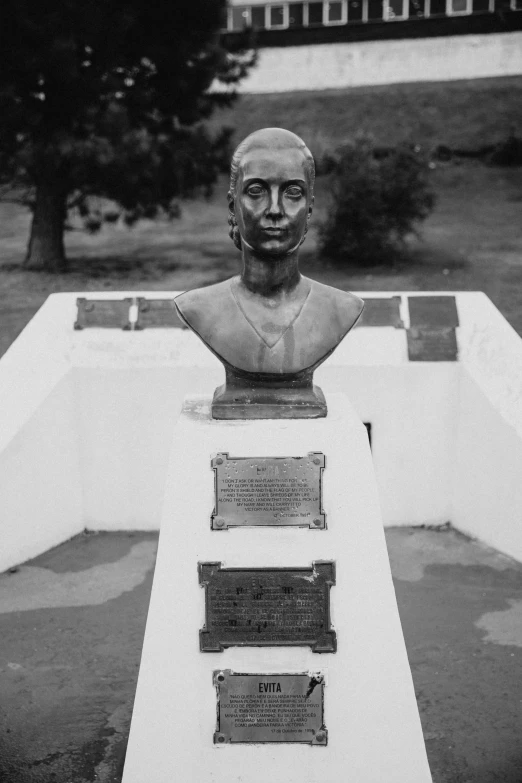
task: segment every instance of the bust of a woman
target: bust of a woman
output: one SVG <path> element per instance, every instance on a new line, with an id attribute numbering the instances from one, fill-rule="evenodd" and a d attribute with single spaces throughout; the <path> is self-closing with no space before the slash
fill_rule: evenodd
<path id="1" fill-rule="evenodd" d="M 243 256 L 242 274 L 218 284 L 184 293 L 174 300 L 180 316 L 225 366 L 226 383 L 215 391 L 211 416 L 220 419 L 258 418 L 313 418 L 325 416 L 327 412 L 324 395 L 313 383 L 313 372 L 334 350 L 358 320 L 363 308 L 363 301 L 355 295 L 316 282 L 300 274 L 298 263 L 299 248 L 304 241 L 312 211 L 315 172 L 313 157 L 303 141 L 293 133 L 279 128 L 266 128 L 249 135 L 235 151 L 231 165 L 230 188 L 228 195 L 230 235 Z"/>

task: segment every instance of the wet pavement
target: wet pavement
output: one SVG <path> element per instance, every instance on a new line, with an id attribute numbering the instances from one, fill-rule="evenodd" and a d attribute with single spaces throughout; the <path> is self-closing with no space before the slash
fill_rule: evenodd
<path id="1" fill-rule="evenodd" d="M 20 567 L 15 573 L 0 574 L 0 783 L 120 783 L 153 573 L 157 535 L 137 533 L 83 534 Z M 449 529 L 399 528 L 385 531 L 395 586 L 434 783 L 522 783 L 522 565 Z"/>

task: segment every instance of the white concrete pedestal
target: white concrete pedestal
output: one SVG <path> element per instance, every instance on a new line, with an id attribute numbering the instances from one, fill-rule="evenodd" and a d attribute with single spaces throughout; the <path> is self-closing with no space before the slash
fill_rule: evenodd
<path id="1" fill-rule="evenodd" d="M 123 783 L 396 783 L 431 783 L 417 707 L 392 583 L 366 430 L 343 394 L 327 395 L 328 417 L 319 420 L 213 421 L 209 413 L 210 399 L 187 400 L 173 436 L 159 548 L 129 742 Z M 204 623 L 204 591 L 198 583 L 198 561 L 222 561 L 222 567 L 308 567 L 314 560 L 336 561 L 336 585 L 331 588 L 332 625 L 336 629 L 338 649 L 335 654 L 314 654 L 307 647 L 229 648 L 218 654 L 199 651 L 199 631 Z M 235 456 L 303 456 L 312 451 L 322 451 L 327 456 L 323 484 L 327 529 L 289 528 L 240 528 L 212 532 L 209 519 L 214 505 L 214 478 L 209 459 L 218 451 Z M 297 744 L 213 745 L 216 722 L 216 694 L 211 674 L 218 669 L 257 673 L 324 672 L 326 682 L 324 702 L 328 742 L 326 747 Z"/>

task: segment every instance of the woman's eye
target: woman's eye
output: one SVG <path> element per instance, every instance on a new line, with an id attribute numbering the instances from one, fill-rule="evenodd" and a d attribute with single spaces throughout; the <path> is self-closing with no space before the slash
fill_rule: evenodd
<path id="1" fill-rule="evenodd" d="M 253 196 L 258 196 L 262 194 L 263 190 L 262 186 L 258 185 L 254 185 L 254 186 L 249 187 L 247 191 L 248 195 Z"/>
<path id="2" fill-rule="evenodd" d="M 286 194 L 292 198 L 300 198 L 303 194 L 301 189 L 297 186 L 293 186 L 286 189 Z"/>

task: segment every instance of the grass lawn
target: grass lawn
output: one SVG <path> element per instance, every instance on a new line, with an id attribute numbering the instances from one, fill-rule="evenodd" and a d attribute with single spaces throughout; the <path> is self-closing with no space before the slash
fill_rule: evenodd
<path id="1" fill-rule="evenodd" d="M 29 227 L 30 215 L 19 206 L 0 203 L 0 356 L 51 292 L 135 289 L 178 290 L 215 282 L 238 272 L 240 257 L 227 235 L 226 181 L 221 181 L 211 200 L 186 202 L 182 218 L 171 223 L 144 222 L 131 230 L 119 225 L 109 226 L 93 237 L 77 230 L 66 235 L 71 268 L 67 274 L 55 275 L 24 271 L 22 264 Z M 362 268 L 348 261 L 343 269 L 332 267 L 317 257 L 315 235 L 312 229 L 302 250 L 304 274 L 347 290 L 484 290 L 522 336 L 522 168 L 494 168 L 472 161 L 460 164 L 438 164 L 433 173 L 433 185 L 437 195 L 437 208 L 423 226 L 420 239 L 412 239 L 409 259 L 392 267 Z M 238 139 L 252 128 L 278 123 L 299 131 L 318 153 L 358 127 L 373 129 L 379 143 L 393 143 L 402 138 L 413 138 L 431 148 L 441 143 L 468 148 L 504 139 L 512 125 L 522 131 L 522 77 L 446 84 L 402 85 L 327 92 L 322 94 L 300 94 L 242 97 L 232 115 L 223 111 L 214 122 L 235 121 Z M 327 182 L 319 177 L 316 192 L 316 221 L 325 213 Z"/>
<path id="2" fill-rule="evenodd" d="M 235 128 L 234 140 L 238 143 L 245 136 L 258 128 L 271 125 L 285 127 L 303 137 L 316 158 L 336 146 L 358 130 L 372 133 L 379 145 L 392 145 L 402 141 L 410 141 L 430 149 L 442 144 L 457 149 L 474 149 L 501 141 L 514 129 L 522 136 L 522 76 L 434 83 L 417 83 L 351 88 L 313 92 L 276 93 L 261 95 L 242 95 L 231 109 L 217 111 L 211 122 L 216 127 L 227 125 Z"/>

